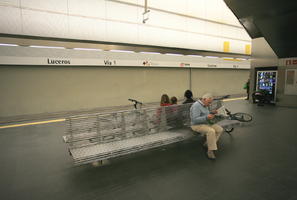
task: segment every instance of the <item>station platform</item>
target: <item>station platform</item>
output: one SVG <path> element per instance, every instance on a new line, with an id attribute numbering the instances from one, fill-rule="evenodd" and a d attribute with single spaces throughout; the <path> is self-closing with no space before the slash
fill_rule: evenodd
<path id="1" fill-rule="evenodd" d="M 202 147 L 203 137 L 197 137 L 177 143 L 112 159 L 106 165 L 95 167 L 93 165 L 73 166 L 73 162 L 68 154 L 67 149 L 62 138 L 65 132 L 65 122 L 60 122 L 28 126 L 0 129 L 0 157 L 1 161 L 0 168 L 0 199 L 10 200 L 15 199 L 51 199 L 63 200 L 67 199 L 82 200 L 122 200 L 126 199 L 159 200 L 178 200 L 182 198 L 189 200 L 214 200 L 221 199 L 235 200 L 240 199 L 244 200 L 283 199 L 293 200 L 297 198 L 297 193 L 295 187 L 297 183 L 296 158 L 297 148 L 296 144 L 297 138 L 296 109 L 292 108 L 268 106 L 260 107 L 243 100 L 224 103 L 233 112 L 246 112 L 253 115 L 253 124 L 249 126 L 237 127 L 231 135 L 223 134 L 220 140 L 216 161 L 208 160 Z"/>

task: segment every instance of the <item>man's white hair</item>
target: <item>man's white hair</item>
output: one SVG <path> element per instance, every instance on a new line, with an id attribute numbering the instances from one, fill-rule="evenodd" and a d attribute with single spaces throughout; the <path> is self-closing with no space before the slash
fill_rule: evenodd
<path id="1" fill-rule="evenodd" d="M 202 98 L 202 99 L 206 99 L 213 98 L 213 95 L 211 93 L 207 93 L 203 95 Z"/>

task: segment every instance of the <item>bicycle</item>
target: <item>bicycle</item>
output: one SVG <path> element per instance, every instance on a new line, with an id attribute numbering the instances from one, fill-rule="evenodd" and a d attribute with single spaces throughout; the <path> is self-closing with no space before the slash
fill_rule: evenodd
<path id="1" fill-rule="evenodd" d="M 216 104 L 218 105 L 215 105 L 215 109 L 211 109 L 213 110 L 217 110 L 218 112 L 215 116 L 214 120 L 212 120 L 212 123 L 216 123 L 223 120 L 235 120 L 237 121 L 246 123 L 247 122 L 251 122 L 253 118 L 252 119 L 252 115 L 243 112 L 231 113 L 231 111 L 226 108 L 225 107 L 223 103 L 223 99 L 229 98 L 230 95 L 227 95 L 220 98 L 214 99 L 213 105 Z M 224 128 L 225 131 L 230 134 L 234 129 L 233 127 L 229 128 L 228 127 Z M 231 122 L 230 123 L 231 125 Z"/>

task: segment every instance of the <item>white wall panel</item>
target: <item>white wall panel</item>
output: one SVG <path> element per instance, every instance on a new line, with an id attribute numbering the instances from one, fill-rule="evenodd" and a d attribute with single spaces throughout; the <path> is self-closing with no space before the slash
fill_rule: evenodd
<path id="1" fill-rule="evenodd" d="M 69 14 L 79 15 L 86 16 L 102 18 L 105 18 L 106 14 L 106 2 L 103 0 L 68 0 L 69 8 Z"/>
<path id="2" fill-rule="evenodd" d="M 242 41 L 234 40 L 229 40 L 230 42 L 230 50 L 231 52 L 245 54 L 245 46 L 246 44 L 250 44 L 250 43 Z"/>
<path id="3" fill-rule="evenodd" d="M 22 26 L 21 15 L 21 11 L 19 8 L 5 7 L 1 7 L 0 5 L 0 32 L 3 33 L 7 33 L 22 34 Z"/>
<path id="4" fill-rule="evenodd" d="M 41 12 L 28 10 L 23 10 L 23 33 L 26 35 L 36 35 L 52 37 L 68 37 L 68 20 L 66 15 L 54 14 L 45 12 Z"/>
<path id="5" fill-rule="evenodd" d="M 185 35 L 187 33 L 177 31 L 169 30 L 165 30 L 167 29 L 160 31 L 159 32 L 156 39 L 157 41 L 159 38 L 160 45 L 175 47 L 179 47 L 184 46 L 184 44 L 186 40 Z"/>
<path id="6" fill-rule="evenodd" d="M 215 37 L 207 36 L 202 36 L 204 37 L 206 42 L 207 42 L 207 46 L 206 50 L 213 51 L 222 51 L 222 49 L 223 39 Z"/>
<path id="7" fill-rule="evenodd" d="M 187 12 L 187 6 L 186 1 L 182 0 L 175 0 L 177 1 L 169 0 L 148 0 L 148 6 L 151 6 L 155 8 L 158 8 L 173 12 L 181 13 L 186 14 Z"/>
<path id="8" fill-rule="evenodd" d="M 160 31 L 163 31 L 159 28 L 157 28 L 144 25 L 139 25 L 139 38 L 138 40 L 140 44 L 158 45 L 158 44 L 161 39 L 159 36 L 160 35 Z"/>
<path id="9" fill-rule="evenodd" d="M 121 4 L 107 1 L 106 4 L 106 18 L 109 19 L 124 21 L 136 23 L 141 23 L 142 21 L 142 17 L 141 20 L 138 16 L 138 7 Z"/>
<path id="10" fill-rule="evenodd" d="M 204 37 L 201 35 L 191 33 L 187 33 L 186 36 L 186 40 L 185 44 L 188 48 L 193 49 L 207 49 L 207 45 L 208 41 L 206 41 Z"/>
<path id="11" fill-rule="evenodd" d="M 106 21 L 104 20 L 96 19 L 92 19 L 84 17 L 69 17 L 69 34 L 71 38 L 76 38 L 90 40 L 94 40 L 105 41 L 106 39 Z"/>
<path id="12" fill-rule="evenodd" d="M 122 0 L 120 1 L 125 2 L 139 5 L 144 5 L 145 0 Z"/>
<path id="13" fill-rule="evenodd" d="M 227 25 L 222 25 L 222 30 L 221 35 L 224 37 L 226 37 L 240 39 L 245 39 L 243 38 L 242 38 L 240 33 L 244 30 L 235 27 L 225 26 Z"/>
<path id="14" fill-rule="evenodd" d="M 22 7 L 26 7 L 31 8 L 45 10 L 58 12 L 67 13 L 67 0 L 21 0 L 21 3 Z"/>
<path id="15" fill-rule="evenodd" d="M 221 30 L 221 24 L 218 24 L 209 22 L 205 22 L 205 32 L 206 34 L 215 35 L 219 37 L 220 36 L 222 31 Z"/>
<path id="16" fill-rule="evenodd" d="M 1 0 L 0 3 L 0 5 L 8 5 L 19 6 L 20 4 L 20 0 Z"/>
<path id="17" fill-rule="evenodd" d="M 186 21 L 187 26 L 186 30 L 190 32 L 198 33 L 202 34 L 200 33 L 205 33 L 206 22 L 201 20 L 191 19 L 193 18 L 188 18 Z"/>
<path id="18" fill-rule="evenodd" d="M 158 28 L 145 26 L 139 26 L 139 43 L 143 44 L 152 45 L 166 46 L 173 47 L 180 47 L 187 48 L 186 44 L 185 44 L 187 40 L 186 36 L 187 32 L 182 32 L 171 30 Z"/>
<path id="19" fill-rule="evenodd" d="M 173 29 L 186 30 L 186 18 L 184 17 L 179 16 L 165 13 L 163 13 L 156 11 L 151 11 L 150 14 L 149 20 L 145 23 L 149 25 L 154 25 L 164 27 Z"/>
<path id="20" fill-rule="evenodd" d="M 222 21 L 222 15 L 223 11 L 222 6 L 222 0 L 207 0 L 206 3 L 206 18 L 212 20 L 220 22 Z"/>
<path id="21" fill-rule="evenodd" d="M 228 5 L 224 5 L 223 8 L 224 11 L 222 15 L 222 22 L 238 26 L 242 27 L 240 26 L 242 26 L 239 22 L 235 15 L 232 12 L 227 6 Z"/>
<path id="22" fill-rule="evenodd" d="M 128 24 L 117 22 L 108 22 L 106 26 L 106 39 L 109 41 L 119 42 L 126 43 L 137 43 L 138 33 L 138 26 L 133 24 Z"/>
<path id="23" fill-rule="evenodd" d="M 200 18 L 205 18 L 206 16 L 206 4 L 205 0 L 188 0 L 187 3 L 187 11 L 188 15 L 189 15 Z"/>
<path id="24" fill-rule="evenodd" d="M 219 34 L 223 37 L 231 38 L 241 40 L 248 40 L 246 41 L 250 40 L 250 38 L 249 36 L 244 29 L 230 26 L 225 25 L 221 25 L 220 31 L 221 30 Z"/>
<path id="25" fill-rule="evenodd" d="M 240 33 L 238 34 L 241 36 L 238 36 L 242 39 L 247 40 L 245 41 L 250 41 L 251 39 L 249 35 L 248 34 L 245 29 L 241 29 Z"/>

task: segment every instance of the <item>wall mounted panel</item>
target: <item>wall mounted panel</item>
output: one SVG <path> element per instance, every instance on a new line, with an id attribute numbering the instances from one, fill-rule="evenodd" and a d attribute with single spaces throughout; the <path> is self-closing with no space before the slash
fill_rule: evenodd
<path id="1" fill-rule="evenodd" d="M 68 11 L 68 0 L 21 0 L 21 3 L 22 7 L 30 8 L 35 9 L 40 9 L 40 10 L 56 12 L 63 13 L 67 13 Z"/>
<path id="2" fill-rule="evenodd" d="M 106 35 L 106 22 L 105 20 L 95 19 L 80 17 L 74 17 L 70 16 L 69 19 L 69 34 L 71 38 L 78 38 L 88 40 L 90 39 L 95 40 L 103 41 L 107 40 Z"/>
<path id="3" fill-rule="evenodd" d="M 105 19 L 106 15 L 106 2 L 102 0 L 68 0 L 69 14 L 71 15 L 86 16 L 94 18 L 98 18 Z"/>
<path id="4" fill-rule="evenodd" d="M 3 33 L 9 33 L 22 34 L 22 20 L 21 11 L 19 8 L 9 7 L 4 7 L 0 6 L 0 32 Z"/>
<path id="5" fill-rule="evenodd" d="M 60 37 L 64 38 L 68 36 L 68 18 L 66 15 L 51 13 L 43 12 L 28 10 L 22 10 L 23 16 L 23 33 L 26 35 L 34 35 L 52 37 Z"/>

